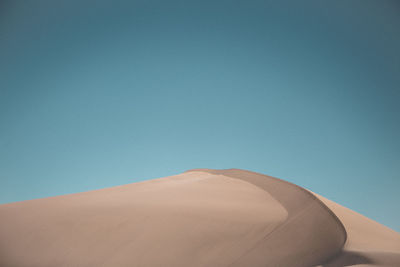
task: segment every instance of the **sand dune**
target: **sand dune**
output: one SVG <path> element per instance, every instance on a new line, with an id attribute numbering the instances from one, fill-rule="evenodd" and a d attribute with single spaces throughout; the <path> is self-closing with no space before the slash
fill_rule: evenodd
<path id="1" fill-rule="evenodd" d="M 338 216 L 345 227 L 348 238 L 340 254 L 323 265 L 325 267 L 358 266 L 400 266 L 400 234 L 368 218 L 349 209 L 339 205 L 319 195 L 314 194 L 320 199 Z"/>
<path id="2" fill-rule="evenodd" d="M 327 267 L 358 266 L 400 266 L 400 234 L 393 231 L 365 217 L 291 183 L 265 175 L 237 169 L 222 170 L 196 169 L 178 175 L 137 183 L 88 192 L 0 205 L 0 267 L 93 266 L 281 266 Z"/>

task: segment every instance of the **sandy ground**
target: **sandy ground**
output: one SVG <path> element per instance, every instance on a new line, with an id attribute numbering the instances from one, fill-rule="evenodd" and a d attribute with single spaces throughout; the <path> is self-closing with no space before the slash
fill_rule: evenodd
<path id="1" fill-rule="evenodd" d="M 173 176 L 94 191 L 0 205 L 0 267 L 110 266 L 175 266 L 232 266 L 255 267 L 259 266 L 330 267 L 357 266 L 400 266 L 400 234 L 361 215 L 300 187 L 279 179 L 253 172 L 235 169 L 223 170 L 197 169 Z"/>
<path id="2" fill-rule="evenodd" d="M 328 267 L 357 266 L 400 266 L 400 234 L 387 227 L 380 224 L 362 215 L 342 206 L 319 195 L 314 194 L 319 198 L 335 213 L 344 225 L 347 233 L 347 240 L 341 253 L 323 266 Z"/>

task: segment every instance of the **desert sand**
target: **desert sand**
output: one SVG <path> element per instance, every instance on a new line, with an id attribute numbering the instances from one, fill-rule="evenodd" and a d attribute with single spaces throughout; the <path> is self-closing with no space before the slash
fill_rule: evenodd
<path id="1" fill-rule="evenodd" d="M 382 225 L 303 188 L 280 179 L 257 173 L 238 169 L 219 170 L 195 169 L 173 176 L 93 191 L 0 205 L 0 267 L 110 266 L 114 267 L 159 266 L 187 267 L 192 266 L 236 266 L 250 267 L 267 266 L 295 267 L 392 266 L 400 266 L 400 234 Z"/>

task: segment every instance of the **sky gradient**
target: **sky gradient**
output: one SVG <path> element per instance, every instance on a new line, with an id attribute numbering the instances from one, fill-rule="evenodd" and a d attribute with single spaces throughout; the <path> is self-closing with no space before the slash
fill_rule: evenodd
<path id="1" fill-rule="evenodd" d="M 0 203 L 4 203 L 91 190 L 176 174 L 192 168 L 242 168 L 278 177 L 300 185 L 395 229 L 400 232 L 400 140 L 400 4 L 395 1 L 305 1 L 298 2 L 240 1 L 95 1 L 52 1 L 3 1 L 0 5 Z"/>

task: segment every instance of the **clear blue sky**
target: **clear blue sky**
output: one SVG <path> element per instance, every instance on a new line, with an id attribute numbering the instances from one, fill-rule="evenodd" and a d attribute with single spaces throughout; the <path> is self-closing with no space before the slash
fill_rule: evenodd
<path id="1" fill-rule="evenodd" d="M 384 224 L 400 232 L 400 133 L 400 4 L 395 1 L 295 1 L 291 2 L 249 1 L 142 1 L 2 1 L 0 8 L 0 203 L 10 202 L 90 190 L 176 174 L 192 168 L 242 168 L 280 177 L 312 190 Z"/>

